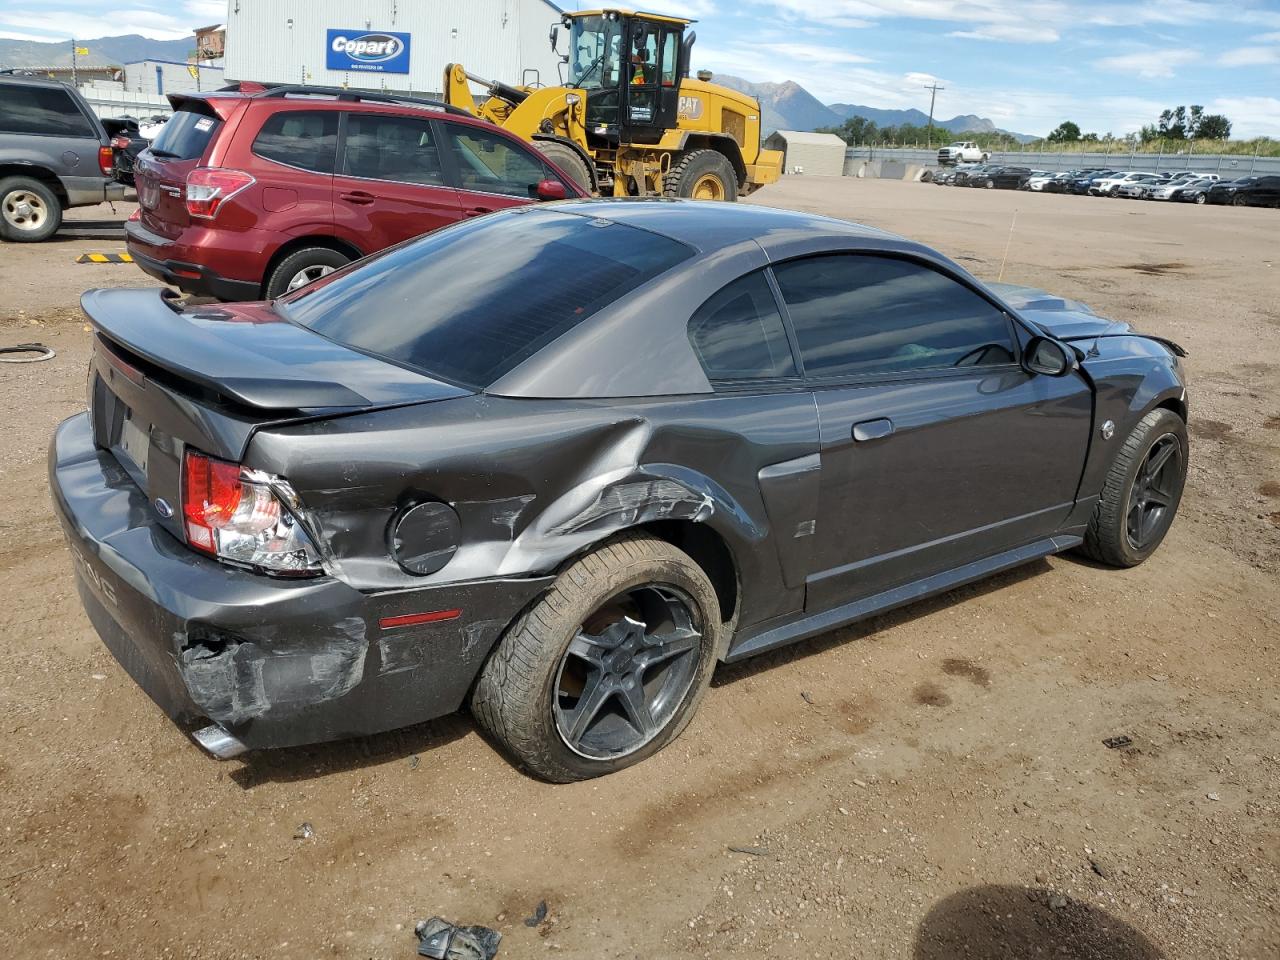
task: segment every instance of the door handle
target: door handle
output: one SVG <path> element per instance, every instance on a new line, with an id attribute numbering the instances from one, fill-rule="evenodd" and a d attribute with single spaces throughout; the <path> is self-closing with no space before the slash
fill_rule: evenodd
<path id="1" fill-rule="evenodd" d="M 893 433 L 894 429 L 891 419 L 886 418 L 879 418 L 854 424 L 852 431 L 852 436 L 855 441 L 862 442 L 881 439 Z"/>
<path id="2" fill-rule="evenodd" d="M 341 199 L 355 204 L 359 204 L 363 205 L 373 203 L 376 198 L 373 194 L 362 191 L 353 191 L 340 194 Z"/>
<path id="3" fill-rule="evenodd" d="M 467 218 L 468 217 L 473 217 L 480 216 L 494 212 L 493 208 L 479 206 L 477 207 L 469 208 L 464 211 Z"/>

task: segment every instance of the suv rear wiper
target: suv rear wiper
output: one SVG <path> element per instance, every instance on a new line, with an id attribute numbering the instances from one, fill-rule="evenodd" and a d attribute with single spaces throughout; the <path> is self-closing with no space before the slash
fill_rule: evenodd
<path id="1" fill-rule="evenodd" d="M 180 154 L 165 150 L 159 150 L 153 147 L 149 147 L 148 150 L 153 156 L 163 158 L 178 158 Z"/>

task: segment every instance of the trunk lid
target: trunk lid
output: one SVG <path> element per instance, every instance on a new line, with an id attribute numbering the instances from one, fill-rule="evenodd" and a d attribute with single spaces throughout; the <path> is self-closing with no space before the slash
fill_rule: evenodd
<path id="1" fill-rule="evenodd" d="M 165 526 L 181 539 L 181 472 L 183 453 L 188 446 L 219 458 L 241 463 L 253 433 L 259 428 L 388 407 L 431 402 L 469 395 L 470 391 L 359 353 L 283 319 L 265 303 L 182 308 L 166 290 L 89 290 L 81 303 L 95 330 L 89 380 L 89 407 L 96 446 L 111 451 L 126 473 L 148 496 Z"/>
<path id="2" fill-rule="evenodd" d="M 212 102 L 199 98 L 175 97 L 169 98 L 176 111 L 149 147 L 140 154 L 135 164 L 135 183 L 139 201 L 141 222 L 151 231 L 168 239 L 176 239 L 191 221 L 185 203 L 186 178 L 191 171 L 200 165 L 225 121 Z"/>

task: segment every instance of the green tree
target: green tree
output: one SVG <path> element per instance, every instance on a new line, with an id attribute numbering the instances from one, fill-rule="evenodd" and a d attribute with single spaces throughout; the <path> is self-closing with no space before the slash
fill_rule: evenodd
<path id="1" fill-rule="evenodd" d="M 1048 141 L 1054 143 L 1078 141 L 1081 137 L 1081 132 L 1079 126 L 1071 121 L 1064 121 L 1047 136 Z"/>
<path id="2" fill-rule="evenodd" d="M 1187 127 L 1187 109 L 1184 105 L 1165 110 L 1159 115 L 1158 131 L 1159 137 L 1171 139 L 1186 139 L 1188 134 Z"/>
<path id="3" fill-rule="evenodd" d="M 1226 140 L 1230 138 L 1232 124 L 1225 115 L 1204 115 L 1200 120 L 1196 132 L 1196 136 L 1201 139 L 1220 140 Z"/>

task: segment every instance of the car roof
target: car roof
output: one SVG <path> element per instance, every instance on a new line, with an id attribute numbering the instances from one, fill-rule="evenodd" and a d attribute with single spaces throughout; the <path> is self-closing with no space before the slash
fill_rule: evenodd
<path id="1" fill-rule="evenodd" d="M 801 233 L 813 238 L 888 240 L 902 240 L 898 236 L 877 228 L 815 214 L 737 202 L 689 201 L 653 197 L 649 198 L 615 198 L 567 201 L 555 204 L 558 209 L 644 229 L 686 244 L 703 253 L 732 246 L 745 241 L 756 240 L 767 252 L 781 236 L 791 237 Z"/>
<path id="2" fill-rule="evenodd" d="M 12 83 L 22 85 L 55 88 L 72 89 L 70 85 L 56 79 L 18 74 L 0 74 L 0 83 Z"/>

